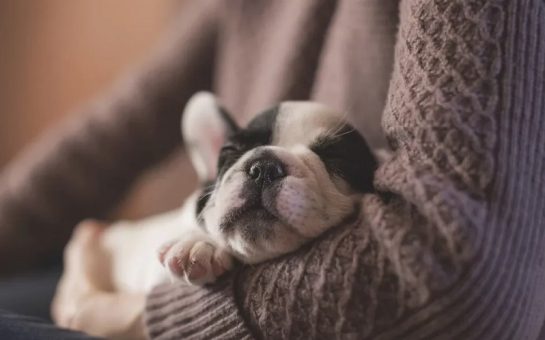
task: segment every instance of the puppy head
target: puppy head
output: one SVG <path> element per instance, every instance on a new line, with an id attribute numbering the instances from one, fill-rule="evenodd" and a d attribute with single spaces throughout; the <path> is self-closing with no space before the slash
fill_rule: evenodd
<path id="1" fill-rule="evenodd" d="M 259 114 L 244 128 L 239 128 L 225 110 L 220 107 L 212 94 L 199 92 L 190 100 L 184 112 L 182 125 L 184 138 L 203 187 L 197 206 L 197 214 L 200 225 L 218 242 L 231 250 L 233 254 L 246 263 L 255 263 L 292 251 L 329 228 L 340 223 L 355 212 L 355 203 L 361 193 L 372 191 L 373 174 L 376 167 L 376 161 L 362 136 L 344 121 L 340 115 L 319 104 L 311 102 L 284 102 L 276 107 Z"/>

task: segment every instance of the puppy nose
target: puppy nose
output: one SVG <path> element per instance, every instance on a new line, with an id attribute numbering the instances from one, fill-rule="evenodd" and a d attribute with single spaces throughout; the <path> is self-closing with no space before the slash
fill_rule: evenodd
<path id="1" fill-rule="evenodd" d="M 263 159 L 258 159 L 251 164 L 248 170 L 249 177 L 259 184 L 269 184 L 281 178 L 286 177 L 286 173 L 283 164 L 279 160 Z"/>

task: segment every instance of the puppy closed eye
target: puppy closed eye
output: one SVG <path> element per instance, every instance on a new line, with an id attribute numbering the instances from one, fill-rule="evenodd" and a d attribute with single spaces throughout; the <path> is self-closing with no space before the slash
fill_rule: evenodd
<path id="1" fill-rule="evenodd" d="M 225 144 L 220 150 L 220 154 L 223 153 L 231 153 L 240 151 L 240 146 L 237 145 L 233 143 L 227 143 L 229 144 Z"/>
<path id="2" fill-rule="evenodd" d="M 240 157 L 243 152 L 240 146 L 236 144 L 232 143 L 226 143 L 220 150 L 218 162 L 218 174 L 221 176 L 226 169 L 236 162 L 236 160 Z"/>

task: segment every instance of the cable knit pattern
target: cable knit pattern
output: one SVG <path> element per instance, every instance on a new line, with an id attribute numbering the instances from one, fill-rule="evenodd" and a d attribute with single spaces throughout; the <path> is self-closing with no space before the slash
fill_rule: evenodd
<path id="1" fill-rule="evenodd" d="M 492 179 L 495 120 L 499 98 L 498 85 L 502 8 L 495 2 L 445 1 L 402 2 L 400 29 L 388 104 L 383 120 L 386 135 L 394 149 L 395 157 L 377 171 L 376 182 L 378 189 L 394 194 L 388 198 L 376 195 L 366 197 L 362 205 L 364 219 L 361 223 L 338 232 L 320 243 L 310 252 L 247 275 L 254 276 L 245 289 L 251 292 L 246 300 L 251 320 L 271 338 L 300 338 L 309 331 L 300 324 L 310 325 L 313 337 L 361 335 L 376 335 L 416 308 L 428 303 L 431 297 L 457 282 L 478 247 L 487 208 L 488 186 Z M 307 265 L 292 271 L 298 262 L 307 263 L 304 256 L 312 256 Z M 386 306 L 379 297 L 388 297 Z M 297 290 L 286 295 L 286 290 Z M 289 301 L 297 296 L 297 302 Z"/>
<path id="2" fill-rule="evenodd" d="M 59 150 L 80 150 L 50 145 L 43 155 L 44 163 L 19 163 L 18 168 L 29 169 L 15 183 L 34 183 L 32 190 L 18 184 L 0 194 L 0 233 L 12 236 L 20 227 L 39 228 L 43 221 L 50 231 L 53 224 L 34 210 L 41 199 L 52 198 L 38 210 L 47 216 L 49 206 L 62 207 L 65 197 L 52 195 L 48 189 L 54 184 L 76 203 L 89 207 L 97 195 L 84 185 L 72 187 L 73 181 L 63 185 L 62 176 L 82 176 L 97 188 L 108 187 L 103 202 L 112 202 L 140 169 L 176 146 L 170 127 L 174 115 L 167 108 L 184 100 L 196 84 L 193 77 L 209 70 L 213 57 L 208 54 L 218 52 L 214 78 L 217 93 L 242 122 L 249 112 L 265 108 L 272 101 L 309 96 L 346 112 L 352 122 L 366 124 L 366 113 L 375 118 L 383 101 L 385 105 L 381 123 L 394 156 L 378 169 L 375 181 L 378 192 L 362 198 L 360 217 L 353 223 L 333 229 L 297 252 L 263 264 L 244 267 L 215 285 L 201 288 L 166 285 L 158 286 L 149 296 L 145 314 L 150 337 L 158 339 L 252 339 L 538 339 L 545 316 L 545 251 L 545 3 L 540 0 L 401 0 L 366 0 L 363 6 L 350 0 L 277 0 L 269 2 L 241 1 L 191 2 L 197 9 L 173 40 L 171 56 L 158 61 L 156 66 L 134 75 L 135 83 L 150 91 L 132 91 L 137 103 L 156 103 L 119 110 L 113 105 L 106 106 L 114 118 L 97 125 L 95 118 L 86 120 L 69 133 L 60 131 L 61 146 L 88 145 L 81 150 L 93 150 L 95 138 L 80 137 L 87 131 L 108 131 L 110 143 L 81 168 L 54 153 Z M 99 159 L 116 159 L 122 149 L 135 158 L 141 147 L 150 148 L 135 170 L 123 165 L 105 167 Z M 155 141 L 144 127 L 147 120 L 171 132 Z M 377 54 L 371 58 L 357 61 L 347 42 L 357 42 L 357 55 Z M 374 60 L 393 60 L 393 68 L 365 64 Z M 195 4 L 204 4 L 222 12 L 219 19 Z M 110 181 L 98 182 L 98 178 L 123 179 L 122 184 L 108 188 Z M 365 91 L 365 98 L 373 98 L 372 113 L 359 99 Z M 69 222 L 83 216 L 76 211 L 63 215 Z M 141 122 L 136 134 L 127 133 L 135 120 Z M 203 30 L 202 40 L 192 26 Z M 220 38 L 217 47 L 213 43 L 217 32 Z M 391 15 L 399 5 L 398 19 Z M 356 128 L 378 131 L 378 127 Z M 37 216 L 31 224 L 26 216 Z M 10 223 L 27 220 L 27 225 Z M 119 95 L 109 100 L 116 103 Z"/>
<path id="3" fill-rule="evenodd" d="M 387 105 L 383 117 L 383 126 L 395 156 L 377 171 L 376 184 L 381 193 L 367 196 L 362 201 L 362 215 L 357 223 L 334 230 L 312 245 L 280 260 L 248 268 L 238 275 L 235 288 L 247 320 L 258 338 L 375 339 L 504 339 L 536 338 L 543 320 L 543 299 L 531 299 L 543 285 L 543 269 L 534 267 L 543 259 L 543 252 L 536 247 L 543 244 L 543 188 L 522 183 L 543 183 L 544 137 L 542 126 L 544 72 L 542 56 L 545 52 L 543 29 L 543 3 L 536 1 L 423 0 L 400 2 L 400 23 Z M 525 206 L 510 198 L 526 191 Z M 515 171 L 514 164 L 524 164 L 524 179 Z M 521 48 L 519 39 L 532 41 L 528 50 Z M 522 138 L 524 146 L 514 149 L 517 138 Z M 513 91 L 522 82 L 527 92 Z M 522 59 L 517 63 L 508 58 L 511 53 Z M 531 100 L 532 104 L 524 104 L 523 97 Z M 532 17 L 530 22 L 518 19 Z"/>
<path id="4" fill-rule="evenodd" d="M 422 214 L 432 225 L 428 228 L 411 224 L 411 232 L 415 232 L 415 227 L 422 229 L 419 233 L 426 239 L 435 234 L 438 239 L 418 242 L 434 253 L 433 247 L 447 251 L 444 266 L 459 270 L 462 263 L 470 258 L 479 240 L 486 210 L 487 189 L 492 178 L 494 141 L 496 133 L 495 115 L 498 107 L 498 83 L 500 44 L 502 30 L 502 10 L 495 1 L 430 1 L 417 4 L 403 3 L 402 13 L 408 18 L 414 18 L 414 23 L 403 22 L 400 29 L 397 56 L 388 106 L 384 116 L 384 128 L 396 152 L 394 158 L 378 171 L 377 188 L 402 195 L 404 200 L 414 206 L 414 213 Z"/>

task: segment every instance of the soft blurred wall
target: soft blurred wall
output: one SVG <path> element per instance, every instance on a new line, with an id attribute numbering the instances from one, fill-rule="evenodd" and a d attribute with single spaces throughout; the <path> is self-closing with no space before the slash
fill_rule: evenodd
<path id="1" fill-rule="evenodd" d="M 181 0 L 0 0 L 0 170 L 27 145 L 37 138 L 44 130 L 54 125 L 110 86 L 114 80 L 136 63 L 144 59 L 171 21 L 181 5 Z M 172 180 L 166 173 L 191 171 L 186 164 L 178 160 L 172 160 L 139 183 L 123 209 L 122 216 L 136 217 L 164 209 L 177 203 L 186 192 L 168 193 L 169 184 Z"/>

